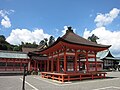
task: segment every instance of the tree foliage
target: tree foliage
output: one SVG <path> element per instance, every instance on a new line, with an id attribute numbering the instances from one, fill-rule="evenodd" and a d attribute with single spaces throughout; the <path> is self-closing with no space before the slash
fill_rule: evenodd
<path id="1" fill-rule="evenodd" d="M 6 39 L 4 35 L 0 35 L 0 42 L 4 42 Z"/>
<path id="2" fill-rule="evenodd" d="M 46 38 L 44 38 L 44 39 L 40 41 L 39 45 L 45 45 L 45 47 L 47 47 L 51 45 L 55 42 L 55 38 L 52 36 L 50 36 L 49 40 Z"/>
<path id="3" fill-rule="evenodd" d="M 4 50 L 17 51 L 22 51 L 22 47 L 31 48 L 37 48 L 38 47 L 38 43 L 37 45 L 36 42 L 31 43 L 27 42 L 21 42 L 21 44 L 19 45 L 12 45 L 7 42 L 5 36 L 4 35 L 0 35 L 0 50 Z M 45 45 L 43 46 L 47 47 L 51 45 L 55 42 L 55 38 L 52 36 L 51 35 L 49 39 L 45 38 L 44 39 L 40 41 L 39 45 Z"/>
<path id="4" fill-rule="evenodd" d="M 5 36 L 4 35 L 0 35 L 0 50 L 12 50 L 13 49 L 13 45 L 10 45 L 6 40 Z"/>
<path id="5" fill-rule="evenodd" d="M 50 47 L 55 41 L 55 38 L 52 36 L 50 36 L 48 44 L 49 44 Z"/>
<path id="6" fill-rule="evenodd" d="M 37 48 L 39 46 L 35 43 L 37 42 L 30 43 L 26 42 L 27 43 L 21 42 L 21 46 L 23 47 L 30 48 Z"/>

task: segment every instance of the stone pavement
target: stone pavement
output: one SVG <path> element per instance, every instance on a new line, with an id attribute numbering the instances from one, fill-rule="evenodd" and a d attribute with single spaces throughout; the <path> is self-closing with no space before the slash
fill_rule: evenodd
<path id="1" fill-rule="evenodd" d="M 76 81 L 72 81 L 64 83 L 62 83 L 58 81 L 54 80 L 54 81 L 50 79 L 44 79 L 39 76 L 35 75 L 31 75 L 26 77 L 26 79 L 25 90 L 120 90 L 120 72 L 106 72 L 108 73 L 107 76 L 109 78 L 103 79 L 88 80 Z M 22 90 L 22 76 L 0 76 L 0 90 Z"/>

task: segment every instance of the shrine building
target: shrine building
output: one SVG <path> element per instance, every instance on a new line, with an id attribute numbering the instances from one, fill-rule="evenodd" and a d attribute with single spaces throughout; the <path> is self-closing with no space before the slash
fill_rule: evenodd
<path id="1" fill-rule="evenodd" d="M 66 32 L 63 36 L 58 38 L 52 45 L 47 48 L 44 49 L 36 52 L 38 54 L 46 55 L 47 57 L 46 63 L 44 63 L 45 71 L 41 72 L 43 78 L 49 78 L 56 79 L 63 82 L 66 81 L 77 79 L 88 78 L 100 78 L 105 77 L 105 74 L 107 73 L 100 73 L 101 70 L 102 72 L 102 65 L 103 65 L 101 61 L 99 60 L 97 60 L 96 56 L 97 52 L 105 50 L 109 48 L 111 46 L 109 45 L 104 45 L 98 44 L 94 42 L 89 41 L 85 39 L 74 33 L 71 27 L 68 27 L 68 31 L 67 29 Z M 40 59 L 39 60 L 40 62 Z M 84 73 L 86 74 L 83 74 Z M 98 74 L 100 75 L 97 75 Z"/>
<path id="2" fill-rule="evenodd" d="M 0 71 L 17 71 L 15 72 L 19 71 L 23 71 L 24 69 L 24 64 L 28 65 L 27 66 L 26 69 L 29 70 L 29 68 L 28 68 L 30 65 L 30 59 L 27 55 L 27 54 L 23 52 L 11 51 L 6 51 L 0 50 Z"/>

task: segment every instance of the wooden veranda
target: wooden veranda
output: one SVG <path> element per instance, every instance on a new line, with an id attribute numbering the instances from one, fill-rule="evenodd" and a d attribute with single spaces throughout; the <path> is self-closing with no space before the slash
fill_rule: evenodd
<path id="1" fill-rule="evenodd" d="M 57 80 L 63 82 L 68 81 L 68 82 L 72 80 L 81 80 L 88 79 L 92 79 L 92 80 L 96 78 L 102 78 L 100 79 L 105 78 L 106 78 L 106 74 L 108 73 L 104 72 L 91 72 L 87 73 L 77 72 L 78 73 L 74 72 L 60 73 L 44 72 L 41 72 L 42 78 L 46 78 L 54 80 Z"/>

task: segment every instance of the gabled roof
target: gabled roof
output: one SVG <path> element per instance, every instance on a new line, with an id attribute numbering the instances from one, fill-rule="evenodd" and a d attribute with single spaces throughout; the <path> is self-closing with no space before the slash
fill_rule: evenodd
<path id="1" fill-rule="evenodd" d="M 30 48 L 22 47 L 22 52 L 29 53 L 30 52 L 37 51 L 37 48 Z"/>
<path id="2" fill-rule="evenodd" d="M 36 51 L 43 50 L 44 49 L 45 45 L 40 45 L 36 48 L 32 48 L 26 47 L 22 47 L 22 52 L 27 53 Z"/>

